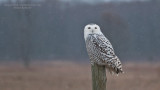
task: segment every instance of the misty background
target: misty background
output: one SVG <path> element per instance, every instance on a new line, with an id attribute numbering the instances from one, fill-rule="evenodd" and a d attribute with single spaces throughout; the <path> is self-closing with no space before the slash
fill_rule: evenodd
<path id="1" fill-rule="evenodd" d="M 83 34 L 83 30 L 85 25 L 91 23 L 95 23 L 99 25 L 101 29 L 105 36 L 109 39 L 113 46 L 117 55 L 123 61 L 143 61 L 143 60 L 152 62 L 153 61 L 159 61 L 160 55 L 160 20 L 160 2 L 157 0 L 0 0 L 0 60 L 3 61 L 9 60 L 14 61 L 19 60 L 24 61 L 26 65 L 35 60 L 62 60 L 85 61 L 89 61 L 86 59 L 89 59 L 86 51 L 84 39 Z"/>

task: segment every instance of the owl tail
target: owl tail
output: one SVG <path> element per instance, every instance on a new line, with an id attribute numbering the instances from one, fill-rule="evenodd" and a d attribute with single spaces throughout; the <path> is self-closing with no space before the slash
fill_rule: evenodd
<path id="1" fill-rule="evenodd" d="M 111 75 L 116 74 L 118 75 L 119 73 L 123 73 L 123 71 L 121 69 L 109 67 L 107 65 L 106 68 L 110 73 Z"/>
<path id="2" fill-rule="evenodd" d="M 122 73 L 123 73 L 122 69 L 117 68 L 116 72 L 117 74 Z"/>
<path id="3" fill-rule="evenodd" d="M 107 61 L 106 67 L 111 74 L 117 74 L 118 76 L 119 73 L 123 73 L 122 66 L 122 65 L 118 57 L 117 56 L 111 59 L 112 60 Z"/>
<path id="4" fill-rule="evenodd" d="M 112 69 L 110 68 L 106 68 L 109 72 L 112 76 L 114 73 Z M 106 67 L 107 67 L 107 66 L 106 65 Z"/>

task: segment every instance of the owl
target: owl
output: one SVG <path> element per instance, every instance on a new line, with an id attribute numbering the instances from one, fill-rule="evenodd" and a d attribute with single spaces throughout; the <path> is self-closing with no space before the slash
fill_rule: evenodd
<path id="1" fill-rule="evenodd" d="M 112 74 L 116 73 L 118 76 L 118 74 L 123 72 L 122 67 L 121 61 L 119 59 L 115 54 L 114 50 L 109 40 L 105 37 L 101 31 L 100 27 L 98 25 L 94 24 L 89 24 L 85 26 L 84 31 L 84 37 L 86 45 L 87 50 L 91 63 L 91 65 L 97 64 L 100 65 L 105 65 L 109 72 Z"/>

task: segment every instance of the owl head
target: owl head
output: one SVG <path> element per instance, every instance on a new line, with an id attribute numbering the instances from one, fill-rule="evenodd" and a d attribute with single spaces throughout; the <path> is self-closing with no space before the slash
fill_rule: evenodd
<path id="1" fill-rule="evenodd" d="M 99 26 L 96 24 L 91 23 L 91 24 L 86 25 L 84 29 L 84 35 L 85 41 L 86 39 L 88 36 L 88 35 L 93 34 L 102 34 L 102 33 Z"/>

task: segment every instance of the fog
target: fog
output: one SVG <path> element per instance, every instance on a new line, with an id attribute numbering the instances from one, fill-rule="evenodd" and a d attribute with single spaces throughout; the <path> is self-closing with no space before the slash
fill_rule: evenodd
<path id="1" fill-rule="evenodd" d="M 27 63 L 34 60 L 55 60 L 59 59 L 64 60 L 73 60 L 77 61 L 89 59 L 87 55 L 83 36 L 83 30 L 85 25 L 90 23 L 94 23 L 98 24 L 101 28 L 104 34 L 110 41 L 115 49 L 115 53 L 119 56 L 122 61 L 140 61 L 144 60 L 149 61 L 159 61 L 160 45 L 160 11 L 160 5 L 159 1 L 153 0 L 154 1 L 143 2 L 139 1 L 127 3 L 126 2 L 116 3 L 98 3 L 94 4 L 84 3 L 83 2 L 79 3 L 68 2 L 68 3 L 55 0 L 43 0 L 43 2 L 32 2 L 32 0 L 23 1 L 17 0 L 16 2 L 12 2 L 12 0 L 8 0 L 7 2 L 1 3 L 0 10 L 0 42 L 1 40 L 0 49 L 0 60 L 23 60 Z"/>

